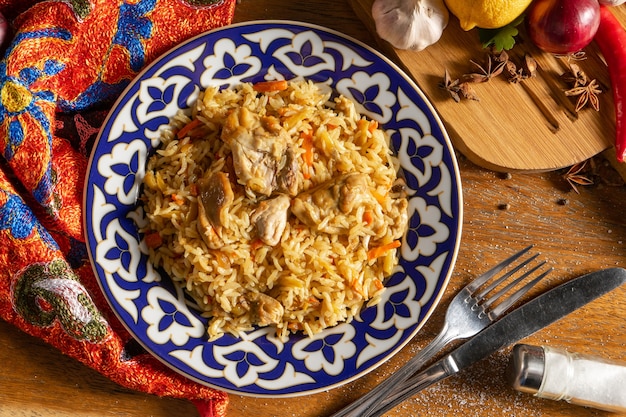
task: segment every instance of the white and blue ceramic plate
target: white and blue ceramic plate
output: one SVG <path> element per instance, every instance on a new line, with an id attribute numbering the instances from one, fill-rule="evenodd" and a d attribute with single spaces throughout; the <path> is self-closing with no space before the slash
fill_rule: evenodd
<path id="1" fill-rule="evenodd" d="M 128 329 L 146 349 L 170 367 L 195 381 L 227 391 L 252 396 L 297 396 L 326 390 L 363 376 L 396 353 L 416 334 L 434 310 L 447 284 L 458 252 L 462 221 L 462 196 L 458 168 L 449 138 L 432 106 L 411 79 L 384 57 L 363 44 L 334 31 L 303 23 L 280 21 L 259 21 L 217 29 L 189 40 L 157 59 L 128 86 L 106 119 L 93 150 L 85 186 L 85 226 L 89 253 L 97 278 L 111 306 Z M 215 341 L 207 341 L 205 327 L 208 322 L 189 306 L 184 294 L 163 271 L 155 269 L 148 260 L 147 248 L 139 229 L 146 221 L 139 198 L 147 158 L 159 144 L 159 131 L 180 108 L 188 108 L 201 90 L 211 85 L 226 88 L 245 82 L 298 77 L 323 83 L 357 102 L 362 113 L 378 121 L 390 136 L 409 188 L 409 228 L 402 243 L 400 264 L 386 283 L 387 289 L 380 305 L 365 309 L 354 322 L 333 327 L 312 338 L 293 334 L 285 344 L 274 337 L 272 328 L 260 328 L 238 338 L 227 335 Z"/>

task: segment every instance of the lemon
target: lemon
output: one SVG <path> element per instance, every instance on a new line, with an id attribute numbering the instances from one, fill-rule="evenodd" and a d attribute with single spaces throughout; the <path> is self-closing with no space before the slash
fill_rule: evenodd
<path id="1" fill-rule="evenodd" d="M 475 27 L 487 29 L 494 29 L 502 27 L 510 23 L 518 17 L 530 4 L 533 0 L 444 0 L 450 12 L 458 18 L 462 29 L 468 31 Z"/>

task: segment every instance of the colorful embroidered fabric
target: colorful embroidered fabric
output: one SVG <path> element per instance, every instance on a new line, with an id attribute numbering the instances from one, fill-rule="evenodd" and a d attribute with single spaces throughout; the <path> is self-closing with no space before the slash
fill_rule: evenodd
<path id="1" fill-rule="evenodd" d="M 83 184 L 88 157 L 99 128 L 114 100 L 145 65 L 178 43 L 204 31 L 230 23 L 236 0 L 0 0 L 0 11 L 11 24 L 11 33 L 2 45 L 3 59 L 0 63 L 0 194 L 0 318 L 45 341 L 125 387 L 157 395 L 190 399 L 204 417 L 226 415 L 227 394 L 197 384 L 170 370 L 140 348 L 114 317 L 95 282 L 84 244 L 81 209 Z"/>

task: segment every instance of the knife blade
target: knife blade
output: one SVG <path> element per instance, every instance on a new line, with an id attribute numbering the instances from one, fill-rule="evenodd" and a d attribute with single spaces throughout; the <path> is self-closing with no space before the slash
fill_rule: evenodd
<path id="1" fill-rule="evenodd" d="M 433 384 L 453 375 L 505 347 L 509 346 L 566 316 L 581 307 L 624 284 L 626 280 L 626 268 L 609 268 L 578 277 L 549 290 L 524 304 L 503 317 L 424 370 L 416 374 L 403 383 L 398 392 L 384 400 L 377 409 L 372 411 L 368 416 L 379 416 L 391 409 L 401 402 Z"/>

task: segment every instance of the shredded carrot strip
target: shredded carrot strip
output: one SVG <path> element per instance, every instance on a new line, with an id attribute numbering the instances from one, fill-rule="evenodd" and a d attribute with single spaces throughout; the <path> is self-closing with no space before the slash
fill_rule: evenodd
<path id="1" fill-rule="evenodd" d="M 285 80 L 276 80 L 274 81 L 265 81 L 256 83 L 253 85 L 253 89 L 258 92 L 265 92 L 282 91 L 288 89 L 288 82 Z"/>
<path id="2" fill-rule="evenodd" d="M 202 122 L 198 119 L 193 119 L 193 120 L 184 126 L 178 131 L 177 136 L 178 139 L 182 139 L 185 138 L 190 131 L 200 126 Z"/>
<path id="3" fill-rule="evenodd" d="M 263 242 L 260 238 L 256 238 L 250 242 L 251 249 L 254 250 L 255 250 L 263 246 Z"/>
<path id="4" fill-rule="evenodd" d="M 364 221 L 366 225 L 370 225 L 373 221 L 374 219 L 373 212 L 370 210 L 366 210 L 363 214 L 363 221 Z"/>
<path id="5" fill-rule="evenodd" d="M 149 248 L 157 248 L 163 244 L 163 242 L 162 238 L 158 232 L 154 231 L 154 232 L 147 233 L 145 236 L 145 240 L 146 244 Z"/>
<path id="6" fill-rule="evenodd" d="M 185 203 L 184 199 L 179 196 L 175 193 L 171 195 L 172 200 L 175 202 L 179 205 L 183 205 Z"/>
<path id="7" fill-rule="evenodd" d="M 384 204 L 386 197 L 386 195 L 384 195 L 378 192 L 377 190 L 373 189 L 370 192 L 374 197 L 381 205 Z"/>
<path id="8" fill-rule="evenodd" d="M 359 295 L 364 296 L 363 286 L 362 285 L 358 280 L 354 279 L 351 283 L 351 286 L 353 290 L 359 294 Z"/>
<path id="9" fill-rule="evenodd" d="M 373 282 L 375 287 L 379 290 L 383 288 L 384 288 L 384 284 L 378 279 L 374 279 L 374 281 Z"/>
<path id="10" fill-rule="evenodd" d="M 307 300 L 310 305 L 314 305 L 315 306 L 320 304 L 320 300 L 312 296 L 310 296 Z"/>
<path id="11" fill-rule="evenodd" d="M 306 164 L 308 169 L 303 173 L 304 179 L 309 179 L 311 176 L 311 169 L 313 165 L 313 137 L 312 132 L 301 133 L 302 139 L 302 146 L 304 150 L 303 158 Z"/>
<path id="12" fill-rule="evenodd" d="M 371 133 L 376 129 L 378 128 L 378 122 L 374 120 L 370 121 L 364 118 L 357 121 L 357 125 L 360 131 L 368 130 Z"/>
<path id="13" fill-rule="evenodd" d="M 368 256 L 368 261 L 379 257 L 383 255 L 387 252 L 401 246 L 401 243 L 398 239 L 387 244 L 382 245 L 378 247 L 375 247 L 369 250 L 367 254 Z"/>

